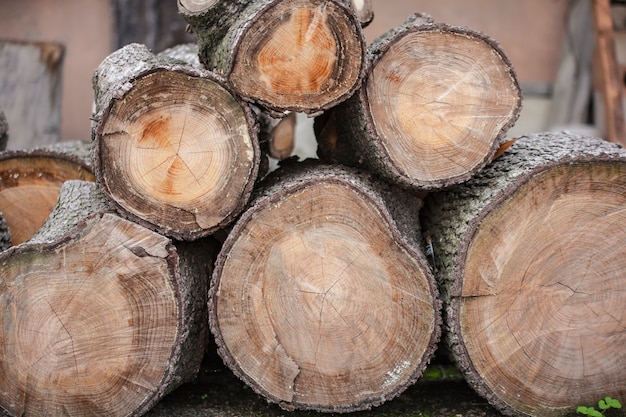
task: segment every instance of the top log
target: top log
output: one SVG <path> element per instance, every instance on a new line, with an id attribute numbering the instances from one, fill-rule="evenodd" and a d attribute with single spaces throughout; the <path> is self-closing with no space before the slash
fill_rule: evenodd
<path id="1" fill-rule="evenodd" d="M 359 92 L 315 122 L 319 147 L 318 154 L 323 160 L 365 167 L 404 187 L 420 189 L 437 189 L 465 181 L 481 169 L 491 160 L 499 146 L 499 142 L 518 117 L 521 107 L 521 92 L 511 63 L 495 41 L 481 33 L 465 28 L 433 23 L 429 16 L 417 14 L 408 18 L 404 25 L 394 29 L 378 38 L 368 47 L 366 77 Z"/>
<path id="2" fill-rule="evenodd" d="M 179 10 L 189 23 L 197 37 L 200 60 L 206 67 L 225 77 L 234 90 L 247 100 L 258 103 L 278 115 L 288 111 L 303 112 L 312 115 L 334 106 L 348 98 L 358 87 L 363 76 L 365 43 L 359 20 L 347 2 L 319 0 L 259 0 L 255 1 L 229 0 L 200 2 L 196 1 L 179 0 Z"/>

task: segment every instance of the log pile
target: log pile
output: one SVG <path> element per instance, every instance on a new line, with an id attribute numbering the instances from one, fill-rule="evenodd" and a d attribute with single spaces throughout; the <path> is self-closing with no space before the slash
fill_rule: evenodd
<path id="1" fill-rule="evenodd" d="M 521 94 L 512 65 L 495 41 L 473 30 L 436 23 L 419 13 L 366 47 L 361 30 L 371 19 L 370 2 L 339 0 L 179 0 L 179 9 L 197 37 L 197 45 L 185 45 L 155 54 L 142 45 L 130 44 L 108 56 L 94 72 L 95 109 L 89 163 L 73 176 L 58 175 L 55 208 L 44 209 L 45 224 L 0 253 L 0 407 L 12 416 L 57 415 L 141 415 L 168 393 L 197 373 L 210 329 L 224 363 L 254 391 L 287 410 L 302 409 L 343 413 L 371 408 L 396 397 L 421 376 L 441 340 L 470 385 L 505 415 L 558 416 L 605 395 L 626 399 L 625 259 L 626 151 L 611 143 L 566 133 L 535 134 L 505 142 L 506 133 L 520 114 Z M 292 155 L 295 111 L 314 116 L 319 159 L 298 162 Z M 18 171 L 12 165 L 0 179 L 53 177 L 49 170 Z M 283 160 L 277 170 L 267 174 L 267 156 Z M 10 227 L 0 227 L 4 242 L 14 233 Z"/>

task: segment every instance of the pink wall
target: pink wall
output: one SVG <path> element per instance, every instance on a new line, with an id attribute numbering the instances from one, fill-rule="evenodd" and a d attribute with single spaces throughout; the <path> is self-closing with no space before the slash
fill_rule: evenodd
<path id="1" fill-rule="evenodd" d="M 401 23 L 410 13 L 421 11 L 430 14 L 436 21 L 473 28 L 481 31 L 498 41 L 513 63 L 521 82 L 549 83 L 553 81 L 561 55 L 565 17 L 569 0 L 373 0 L 375 19 L 371 26 L 366 29 L 368 40 Z M 0 0 L 0 38 L 58 41 L 66 46 L 64 66 L 62 116 L 62 140 L 88 140 L 93 93 L 90 80 L 94 69 L 111 51 L 112 39 L 111 31 L 112 23 L 108 0 L 30 0 L 14 1 Z"/>
<path id="2" fill-rule="evenodd" d="M 63 66 L 61 124 L 61 136 L 63 140 L 89 140 L 91 111 L 93 96 L 91 81 L 92 72 L 110 52 L 111 44 L 111 17 L 108 0 L 32 0 L 12 1 L 0 0 L 0 38 L 16 40 L 53 41 L 64 44 L 66 49 Z"/>

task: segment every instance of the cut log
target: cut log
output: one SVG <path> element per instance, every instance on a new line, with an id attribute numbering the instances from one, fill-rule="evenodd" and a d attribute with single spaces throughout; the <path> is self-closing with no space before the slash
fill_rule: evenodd
<path id="1" fill-rule="evenodd" d="M 290 156 L 293 147 L 295 136 L 296 114 L 292 113 L 278 117 L 274 117 L 262 108 L 255 105 L 250 105 L 250 108 L 259 126 L 258 138 L 262 154 L 261 157 L 261 168 L 258 176 L 262 178 L 267 172 L 263 168 L 266 163 L 266 159 L 268 155 L 276 159 L 283 159 Z M 163 51 L 157 55 L 180 60 L 198 68 L 205 69 L 204 65 L 199 61 L 198 50 L 198 45 L 186 43 L 174 46 Z"/>
<path id="2" fill-rule="evenodd" d="M 419 229 L 417 214 L 421 201 L 364 175 L 342 169 L 305 163 L 288 165 L 271 174 L 251 205 L 233 227 L 216 262 L 209 295 L 210 325 L 223 360 L 248 386 L 285 409 L 310 409 L 332 412 L 347 412 L 369 408 L 395 397 L 419 377 L 430 359 L 440 334 L 439 304 L 434 279 L 415 239 Z"/>
<path id="3" fill-rule="evenodd" d="M 367 75 L 362 88 L 352 97 L 332 110 L 333 115 L 324 119 L 336 121 L 336 128 L 318 126 L 317 131 L 336 129 L 336 137 L 320 137 L 318 154 L 321 159 L 365 167 L 402 186 L 420 189 L 435 189 L 465 181 L 485 166 L 492 158 L 506 132 L 518 117 L 521 107 L 521 93 L 511 63 L 496 43 L 486 36 L 469 29 L 433 23 L 427 15 L 413 15 L 403 26 L 393 29 L 373 42 L 367 50 Z"/>
<path id="4" fill-rule="evenodd" d="M 0 44 L 0 107 L 4 111 L 11 127 L 11 138 L 10 149 L 25 149 L 48 146 L 59 141 L 61 124 L 61 95 L 63 61 L 65 48 L 60 44 L 53 42 L 30 42 L 10 41 L 2 40 Z"/>
<path id="5" fill-rule="evenodd" d="M 267 148 L 266 151 L 269 156 L 278 160 L 282 160 L 291 156 L 295 145 L 296 128 L 297 120 L 296 113 L 290 113 L 286 116 L 282 118 L 275 118 L 259 109 L 256 112 L 257 119 L 259 120 L 260 128 L 259 138 L 262 148 Z"/>
<path id="6" fill-rule="evenodd" d="M 117 416 L 140 416 L 167 393 L 195 375 L 199 368 L 207 339 L 206 295 L 208 278 L 206 274 L 207 253 L 192 255 L 189 245 L 177 250 L 171 240 L 114 214 L 94 182 L 68 181 L 63 185 L 58 204 L 46 223 L 31 240 L 0 253 L 0 407 L 13 416 L 70 415 Z"/>
<path id="7" fill-rule="evenodd" d="M 359 21 L 343 1 L 327 0 L 260 0 L 254 1 L 224 0 L 203 2 L 179 1 L 179 9 L 189 23 L 197 37 L 200 59 L 206 67 L 224 76 L 235 91 L 247 100 L 257 103 L 278 115 L 291 111 L 316 114 L 348 98 L 358 87 L 363 74 L 365 42 Z"/>
<path id="8" fill-rule="evenodd" d="M 431 236 L 438 272 L 437 276 L 445 303 L 446 340 L 455 360 L 471 386 L 504 414 L 519 416 L 560 416 L 582 404 L 594 404 L 606 395 L 621 399 L 626 398 L 626 291 L 626 210 L 626 151 L 608 142 L 562 133 L 548 133 L 521 138 L 499 158 L 469 182 L 428 196 L 423 211 L 423 226 Z"/>
<path id="9" fill-rule="evenodd" d="M 3 214 L 12 236 L 12 243 L 16 245 L 30 239 L 37 230 L 43 225 L 56 203 L 60 188 L 65 181 L 73 180 L 96 181 L 92 171 L 90 155 L 90 145 L 78 142 L 69 142 L 42 148 L 26 150 L 15 150 L 0 152 L 0 210 Z"/>
<path id="10" fill-rule="evenodd" d="M 163 55 L 155 56 L 142 45 L 131 44 L 115 52 L 105 59 L 93 75 L 96 98 L 94 168 L 103 192 L 122 216 L 165 235 L 184 240 L 193 240 L 210 234 L 232 222 L 247 202 L 258 174 L 260 155 L 256 125 L 249 108 L 231 94 L 220 79 L 209 72 Z"/>

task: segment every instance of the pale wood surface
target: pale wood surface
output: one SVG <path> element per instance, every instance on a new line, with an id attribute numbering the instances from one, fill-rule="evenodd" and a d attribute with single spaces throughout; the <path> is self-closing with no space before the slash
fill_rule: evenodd
<path id="1" fill-rule="evenodd" d="M 512 415 L 557 416 L 581 404 L 593 404 L 604 395 L 624 398 L 626 385 L 624 369 L 626 346 L 623 290 L 626 255 L 623 243 L 625 238 L 626 152 L 613 143 L 564 133 L 545 133 L 519 139 L 500 157 L 474 178 L 445 192 L 429 195 L 422 216 L 432 238 L 440 287 L 446 304 L 447 344 L 470 385 L 504 413 Z"/>
<path id="2" fill-rule="evenodd" d="M 218 258 L 210 292 L 210 318 L 212 328 L 225 363 L 253 389 L 287 409 L 295 408 L 345 412 L 368 408 L 395 397 L 420 376 L 432 352 L 439 333 L 438 302 L 428 266 L 415 241 L 417 199 L 407 197 L 382 185 L 376 186 L 360 177 L 337 168 L 300 167 L 274 174 L 275 185 L 268 185 L 233 228 Z M 388 198 L 398 204 L 387 204 L 383 198 Z"/>

